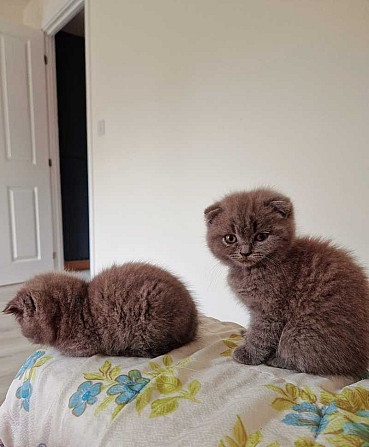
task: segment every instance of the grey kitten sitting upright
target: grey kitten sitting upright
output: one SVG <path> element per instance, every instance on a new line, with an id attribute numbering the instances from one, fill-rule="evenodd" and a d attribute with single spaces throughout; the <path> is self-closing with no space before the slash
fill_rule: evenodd
<path id="1" fill-rule="evenodd" d="M 208 230 L 207 239 L 211 252 L 229 267 L 228 281 L 231 288 L 250 311 L 251 321 L 244 345 L 234 350 L 234 357 L 238 362 L 251 365 L 265 364 L 314 374 L 359 376 L 365 372 L 369 361 L 369 284 L 363 270 L 347 252 L 319 239 L 295 237 L 295 228 L 293 206 L 289 198 L 272 190 L 261 189 L 232 194 L 204 210 Z"/>
<path id="2" fill-rule="evenodd" d="M 75 356 L 91 356 L 96 354 L 151 357 L 159 356 L 192 341 L 196 336 L 198 324 L 198 316 L 195 304 L 190 294 L 180 280 L 165 270 L 149 264 L 135 263 L 128 263 L 121 266 L 114 266 L 97 275 L 90 283 L 74 276 L 63 273 L 51 273 L 39 275 L 27 282 L 5 308 L 3 312 L 15 315 L 25 336 L 35 343 L 53 346 L 66 355 Z"/>

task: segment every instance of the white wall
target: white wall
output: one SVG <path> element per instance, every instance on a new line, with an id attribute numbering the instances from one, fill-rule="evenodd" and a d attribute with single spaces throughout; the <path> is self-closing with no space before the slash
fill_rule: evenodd
<path id="1" fill-rule="evenodd" d="M 56 18 L 64 17 L 64 13 L 74 6 L 78 3 L 77 8 L 78 9 L 78 5 L 82 6 L 83 0 L 29 0 L 23 11 L 23 23 L 28 26 L 38 29 L 47 29 L 48 33 L 50 31 L 49 27 Z"/>
<path id="2" fill-rule="evenodd" d="M 53 20 L 55 16 L 72 4 L 76 0 L 0 0 L 0 17 L 38 29 L 43 28 Z"/>
<path id="3" fill-rule="evenodd" d="M 28 26 L 38 29 L 42 28 L 43 12 L 43 0 L 29 0 L 23 11 L 23 23 Z"/>
<path id="4" fill-rule="evenodd" d="M 204 312 L 219 318 L 245 322 L 245 315 L 226 286 L 224 270 L 211 255 L 206 247 L 203 209 L 224 194 L 265 184 L 273 185 L 292 197 L 296 203 L 298 224 L 301 231 L 329 237 L 354 250 L 361 261 L 369 266 L 369 3 L 365 0 L 279 0 L 188 0 L 184 1 L 164 0 L 89 1 L 93 145 L 92 156 L 95 223 L 94 239 L 97 270 L 115 261 L 150 260 L 164 266 L 181 275 L 192 288 Z M 106 122 L 106 136 L 97 136 L 98 119 Z"/>
<path id="5" fill-rule="evenodd" d="M 0 16 L 9 19 L 18 23 L 22 23 L 33 28 L 40 29 L 54 17 L 54 15 L 67 6 L 71 0 L 0 0 Z"/>
<path id="6" fill-rule="evenodd" d="M 17 23 L 21 24 L 23 20 L 23 9 L 27 3 L 28 0 L 0 0 L 0 17 L 11 21 Z"/>

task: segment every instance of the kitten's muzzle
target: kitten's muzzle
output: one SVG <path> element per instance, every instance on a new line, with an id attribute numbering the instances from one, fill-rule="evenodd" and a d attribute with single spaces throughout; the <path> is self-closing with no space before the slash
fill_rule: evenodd
<path id="1" fill-rule="evenodd" d="M 252 250 L 251 246 L 247 245 L 242 245 L 239 250 L 239 255 L 240 253 L 241 257 L 246 258 L 252 254 Z"/>
<path id="2" fill-rule="evenodd" d="M 243 263 L 249 263 L 254 261 L 254 259 L 252 255 L 253 253 L 250 251 L 245 249 L 244 251 L 240 251 L 238 255 L 238 259 L 237 260 Z"/>
<path id="3" fill-rule="evenodd" d="M 250 265 L 255 263 L 257 261 L 251 256 L 247 256 L 238 255 L 230 257 L 232 260 L 243 265 Z"/>

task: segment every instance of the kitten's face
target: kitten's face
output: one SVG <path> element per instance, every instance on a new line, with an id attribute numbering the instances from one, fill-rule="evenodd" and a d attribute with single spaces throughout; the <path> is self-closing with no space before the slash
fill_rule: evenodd
<path id="1" fill-rule="evenodd" d="M 256 190 L 249 192 L 232 194 L 226 197 L 221 201 L 216 203 L 205 210 L 205 215 L 208 227 L 207 239 L 209 248 L 215 256 L 229 266 L 251 267 L 264 263 L 275 264 L 280 256 L 284 254 L 291 244 L 294 236 L 294 224 L 292 204 L 288 198 L 271 190 Z"/>
<path id="2" fill-rule="evenodd" d="M 84 281 L 76 278 L 61 274 L 50 273 L 37 276 L 26 283 L 4 309 L 4 313 L 13 314 L 20 325 L 23 335 L 35 343 L 40 344 L 56 345 L 58 341 L 59 324 L 72 298 L 83 293 Z"/>
<path id="3" fill-rule="evenodd" d="M 52 345 L 56 338 L 56 328 L 53 322 L 54 316 L 56 311 L 55 304 L 48 295 L 46 286 L 38 281 L 31 280 L 26 284 L 8 304 L 4 310 L 4 313 L 13 314 L 20 325 L 23 335 L 33 342 L 39 344 L 48 344 Z"/>

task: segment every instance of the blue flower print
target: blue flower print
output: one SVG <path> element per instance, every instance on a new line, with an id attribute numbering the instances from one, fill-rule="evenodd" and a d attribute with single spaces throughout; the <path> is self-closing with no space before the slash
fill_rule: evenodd
<path id="1" fill-rule="evenodd" d="M 369 425 L 364 423 L 351 422 L 347 422 L 344 426 L 344 428 L 343 433 L 349 435 L 353 435 L 357 436 L 362 440 L 366 441 L 365 444 L 359 444 L 367 447 L 369 444 Z"/>
<path id="2" fill-rule="evenodd" d="M 45 351 L 41 350 L 30 355 L 21 367 L 17 373 L 15 377 L 17 379 L 22 379 L 23 376 L 26 371 L 34 366 L 38 359 L 42 357 L 45 353 Z"/>
<path id="3" fill-rule="evenodd" d="M 16 393 L 16 397 L 22 400 L 21 407 L 22 407 L 28 412 L 29 412 L 30 400 L 30 398 L 32 394 L 32 386 L 29 379 L 25 381 L 24 381 L 22 385 L 17 389 Z"/>
<path id="4" fill-rule="evenodd" d="M 126 404 L 132 401 L 145 386 L 149 383 L 150 379 L 142 377 L 140 372 L 137 370 L 132 370 L 126 375 L 120 375 L 115 379 L 119 384 L 111 386 L 108 390 L 107 394 L 111 395 L 120 394 L 115 400 L 117 404 Z"/>
<path id="5" fill-rule="evenodd" d="M 288 425 L 309 427 L 313 431 L 315 435 L 319 435 L 329 424 L 329 420 L 328 415 L 334 413 L 337 409 L 336 405 L 332 403 L 328 406 L 324 406 L 321 408 L 314 404 L 306 402 L 302 402 L 301 404 L 292 405 L 292 409 L 298 413 L 291 413 L 286 415 L 282 422 Z"/>
<path id="6" fill-rule="evenodd" d="M 72 413 L 76 416 L 81 416 L 86 408 L 87 404 L 92 405 L 97 402 L 97 396 L 101 391 L 102 384 L 101 382 L 93 384 L 91 381 L 86 381 L 81 384 L 76 392 L 70 397 L 69 404 L 69 408 L 73 408 Z"/>

